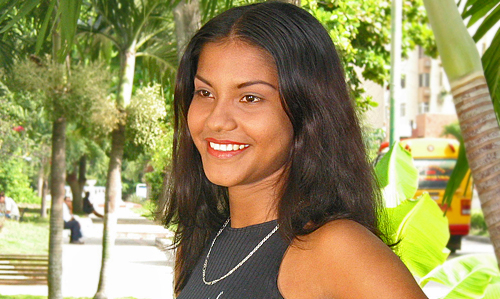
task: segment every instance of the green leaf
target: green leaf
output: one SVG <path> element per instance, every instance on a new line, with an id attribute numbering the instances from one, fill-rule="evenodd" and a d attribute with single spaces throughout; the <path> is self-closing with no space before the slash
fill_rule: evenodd
<path id="1" fill-rule="evenodd" d="M 454 136 L 460 143 L 459 148 L 459 152 L 457 160 L 446 186 L 445 192 L 443 196 L 443 204 L 447 204 L 447 207 L 451 206 L 451 204 L 454 195 L 469 171 L 469 166 L 468 161 L 466 156 L 466 152 L 463 140 L 458 122 L 452 124 L 445 127 L 443 134 L 449 134 Z"/>
<path id="2" fill-rule="evenodd" d="M 404 149 L 400 144 L 396 142 L 378 163 L 375 168 L 375 172 L 380 185 L 383 190 L 386 207 L 393 208 L 397 206 L 406 199 L 411 199 L 414 195 L 418 186 L 418 172 L 413 164 L 413 160 L 410 153 Z"/>
<path id="3" fill-rule="evenodd" d="M 470 27 L 485 16 L 485 15 L 497 5 L 498 5 L 498 1 L 496 0 L 478 0 L 469 8 L 471 9 L 464 10 L 463 15 L 462 13 L 462 18 L 465 19 L 470 16 L 471 16 L 471 18 L 468 23 L 466 27 Z"/>
<path id="4" fill-rule="evenodd" d="M 477 254 L 475 255 L 468 255 L 452 259 L 440 266 L 436 268 L 423 278 L 420 282 L 421 287 L 425 286 L 430 281 L 434 281 L 452 288 L 444 298 L 454 299 L 461 298 L 483 298 L 488 291 L 488 298 L 499 298 L 498 296 L 494 297 L 499 290 L 500 274 L 494 254 Z M 495 285 L 488 287 L 491 284 Z"/>
<path id="5" fill-rule="evenodd" d="M 483 21 L 477 30 L 473 37 L 474 41 L 477 42 L 494 26 L 497 24 L 500 19 L 500 6 L 497 6 Z"/>
<path id="6" fill-rule="evenodd" d="M 498 23 L 500 19 L 500 0 L 468 0 L 466 4 L 464 13 L 461 15 L 464 19 L 471 16 L 467 27 L 469 27 L 480 19 L 484 18 L 481 24 L 473 38 L 476 42 Z M 500 119 L 500 70 L 497 65 L 500 65 L 500 31 L 497 32 L 486 52 L 484 54 L 481 59 L 485 75 L 498 120 Z M 485 18 L 484 17 L 489 13 L 489 15 Z"/>
<path id="7" fill-rule="evenodd" d="M 45 41 L 46 37 L 47 30 L 49 22 L 50 21 L 52 17 L 52 13 L 54 9 L 55 5 L 57 1 L 54 0 L 50 2 L 49 7 L 43 21 L 42 26 L 40 29 L 40 34 L 39 32 L 35 48 L 35 52 L 38 53 L 40 50 L 44 41 Z"/>
<path id="8" fill-rule="evenodd" d="M 72 47 L 74 40 L 74 36 L 75 36 L 79 17 L 82 4 L 82 0 L 76 0 L 72 1 L 61 1 L 59 6 L 60 18 L 61 41 L 64 46 L 63 47 L 59 58 L 63 60 Z"/>
<path id="9" fill-rule="evenodd" d="M 498 30 L 491 44 L 485 53 L 483 54 L 482 61 L 484 72 L 492 99 L 497 117 L 497 120 L 500 119 L 500 68 L 497 66 L 500 65 L 500 30 Z"/>
<path id="10" fill-rule="evenodd" d="M 485 293 L 483 299 L 495 299 L 500 298 L 500 278 L 494 277 L 490 283 L 487 287 L 485 291 Z"/>
<path id="11" fill-rule="evenodd" d="M 442 0 L 438 1 L 428 0 L 424 0 L 424 2 L 429 19 L 436 41 L 441 58 L 443 67 L 451 84 L 467 75 L 477 72 L 483 71 L 479 53 L 475 44 L 468 31 L 456 6 L 456 2 L 452 0 Z"/>
<path id="12" fill-rule="evenodd" d="M 435 201 L 431 199 L 427 192 L 422 195 L 422 196 L 415 200 L 407 200 L 395 208 L 388 208 L 387 212 L 393 234 L 392 241 L 399 241 L 395 251 L 411 272 L 415 276 L 423 277 L 436 267 L 442 264 L 449 255 L 449 251 L 446 247 L 449 237 L 448 221 Z"/>
<path id="13" fill-rule="evenodd" d="M 39 0 L 25 0 L 22 6 L 19 10 L 15 17 L 14 17 L 6 24 L 4 28 L 0 29 L 0 33 L 6 32 L 8 30 L 13 26 L 21 19 L 23 18 L 29 13 L 39 4 Z"/>

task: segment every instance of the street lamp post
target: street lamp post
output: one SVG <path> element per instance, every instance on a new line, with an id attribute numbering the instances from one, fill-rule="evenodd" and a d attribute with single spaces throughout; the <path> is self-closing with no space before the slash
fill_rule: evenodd
<path id="1" fill-rule="evenodd" d="M 397 110 L 401 87 L 401 54 L 402 32 L 402 0 L 393 0 L 391 7 L 391 58 L 390 81 L 390 133 L 389 140 L 391 145 L 400 139 L 397 128 L 398 110 Z"/>

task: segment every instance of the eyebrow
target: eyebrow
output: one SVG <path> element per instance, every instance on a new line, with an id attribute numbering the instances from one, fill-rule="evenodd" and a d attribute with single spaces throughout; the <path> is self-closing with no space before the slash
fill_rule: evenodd
<path id="1" fill-rule="evenodd" d="M 255 81 L 250 81 L 242 83 L 238 85 L 237 86 L 238 89 L 244 88 L 250 86 L 260 84 L 266 85 L 274 89 L 274 90 L 278 90 L 277 87 L 276 87 L 270 83 L 267 82 L 262 80 L 253 80 Z M 208 80 L 204 78 L 197 74 L 196 73 L 195 78 L 212 87 L 212 86 Z"/>

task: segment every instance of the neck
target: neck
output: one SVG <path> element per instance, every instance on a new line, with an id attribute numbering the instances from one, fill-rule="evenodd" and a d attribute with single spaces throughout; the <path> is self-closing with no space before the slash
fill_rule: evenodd
<path id="1" fill-rule="evenodd" d="M 262 223 L 277 219 L 277 204 L 279 199 L 275 188 L 261 188 L 257 189 L 253 187 L 240 186 L 238 187 L 229 188 L 229 198 L 231 222 L 231 227 L 235 228 L 239 228 Z"/>

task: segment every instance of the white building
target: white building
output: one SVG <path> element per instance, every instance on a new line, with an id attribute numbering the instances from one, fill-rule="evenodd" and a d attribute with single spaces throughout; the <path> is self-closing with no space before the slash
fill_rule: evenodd
<path id="1" fill-rule="evenodd" d="M 438 137 L 442 135 L 443 126 L 451 123 L 457 120 L 455 109 L 448 80 L 439 59 L 433 59 L 425 55 L 422 47 L 417 47 L 402 64 L 401 94 L 397 100 L 396 119 L 398 134 L 401 138 L 418 137 Z M 367 94 L 372 96 L 374 101 L 379 102 L 379 107 L 373 109 L 366 114 L 366 121 L 370 127 L 383 128 L 389 133 L 390 115 L 390 94 L 388 88 L 377 85 L 369 80 L 364 85 Z M 476 45 L 481 55 L 485 52 L 496 32 L 495 27 Z M 469 31 L 473 33 L 476 29 L 479 23 Z"/>

